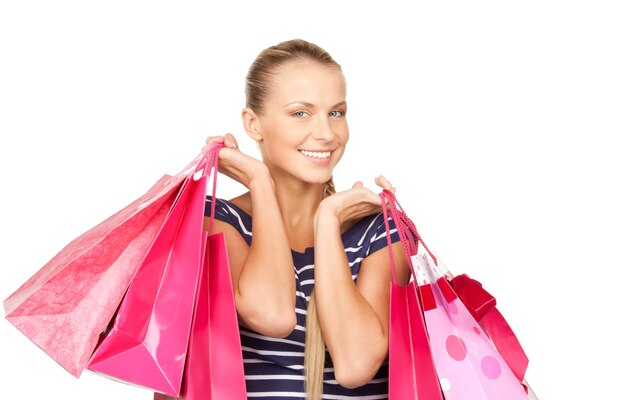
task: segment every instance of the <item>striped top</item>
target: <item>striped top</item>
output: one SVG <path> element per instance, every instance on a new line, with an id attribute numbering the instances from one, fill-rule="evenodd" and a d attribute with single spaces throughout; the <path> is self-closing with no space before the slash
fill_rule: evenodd
<path id="1" fill-rule="evenodd" d="M 267 337 L 240 325 L 241 340 L 248 398 L 253 399 L 286 400 L 305 399 L 304 382 L 304 345 L 307 308 L 314 282 L 314 251 L 310 246 L 304 252 L 292 251 L 296 284 L 296 307 L 297 325 L 290 335 L 283 339 Z M 387 246 L 383 212 L 365 217 L 341 235 L 353 280 L 356 281 L 362 260 L 369 255 Z M 331 357 L 327 351 L 324 378 L 323 399 L 388 399 L 388 366 L 386 361 L 374 378 L 367 384 L 354 389 L 348 389 L 341 386 L 335 380 Z M 218 198 L 215 209 L 215 218 L 231 225 L 237 229 L 250 246 L 252 239 L 252 217 L 231 202 Z M 393 221 L 389 219 L 393 243 L 399 240 Z M 207 196 L 205 215 L 210 216 L 211 196 Z"/>

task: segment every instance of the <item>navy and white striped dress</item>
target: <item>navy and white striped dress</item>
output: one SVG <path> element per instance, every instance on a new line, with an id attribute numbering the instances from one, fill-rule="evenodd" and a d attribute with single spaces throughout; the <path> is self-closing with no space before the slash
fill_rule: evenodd
<path id="1" fill-rule="evenodd" d="M 293 332 L 284 339 L 267 337 L 247 328 L 240 326 L 246 386 L 249 399 L 291 400 L 298 399 L 305 399 L 304 382 L 304 349 L 307 305 L 314 285 L 314 273 L 313 248 L 308 248 L 303 252 L 292 251 L 296 283 L 296 306 L 297 324 Z M 370 254 L 387 246 L 384 218 L 380 212 L 364 218 L 341 235 L 352 274 L 353 280 L 357 279 L 362 260 Z M 388 399 L 388 366 L 386 361 L 374 378 L 366 385 L 353 389 L 343 388 L 335 379 L 331 360 L 327 351 L 324 373 L 323 399 Z M 252 239 L 252 217 L 229 201 L 218 198 L 215 209 L 215 218 L 231 225 L 237 229 L 250 246 Z M 393 220 L 389 219 L 393 242 L 399 240 Z M 205 215 L 210 215 L 211 197 L 207 196 Z"/>

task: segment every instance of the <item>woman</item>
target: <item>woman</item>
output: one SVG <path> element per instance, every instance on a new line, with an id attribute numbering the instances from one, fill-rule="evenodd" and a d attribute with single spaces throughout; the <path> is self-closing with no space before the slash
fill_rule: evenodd
<path id="1" fill-rule="evenodd" d="M 208 138 L 207 142 L 225 143 L 219 155 L 219 170 L 247 187 L 250 191 L 229 201 L 217 199 L 214 231 L 226 234 L 237 311 L 239 315 L 247 391 L 250 398 L 284 399 L 320 399 L 322 391 L 331 398 L 387 398 L 387 376 L 389 289 L 391 278 L 388 250 L 382 251 L 387 245 L 379 195 L 357 182 L 348 190 L 335 193 L 331 173 L 343 155 L 348 139 L 346 85 L 340 66 L 320 47 L 302 40 L 290 40 L 262 51 L 249 69 L 246 82 L 246 107 L 242 112 L 243 125 L 248 135 L 259 144 L 263 162 L 241 153 L 232 134 Z M 401 281 L 408 281 L 408 268 L 397 234 L 392 234 L 394 253 Z M 395 190 L 383 176 L 374 179 L 379 187 Z M 213 199 L 208 197 L 207 211 Z"/>

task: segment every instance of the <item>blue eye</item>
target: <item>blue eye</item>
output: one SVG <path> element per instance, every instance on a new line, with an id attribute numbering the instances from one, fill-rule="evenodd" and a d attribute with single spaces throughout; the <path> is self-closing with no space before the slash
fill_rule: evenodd
<path id="1" fill-rule="evenodd" d="M 297 111 L 293 113 L 292 114 L 292 115 L 300 118 L 305 117 L 307 113 L 305 112 L 307 111 Z"/>

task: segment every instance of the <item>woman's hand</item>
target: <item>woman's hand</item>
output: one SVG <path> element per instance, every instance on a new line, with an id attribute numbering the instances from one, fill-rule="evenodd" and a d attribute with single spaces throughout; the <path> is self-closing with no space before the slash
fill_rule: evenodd
<path id="1" fill-rule="evenodd" d="M 317 212 L 316 222 L 320 215 L 330 215 L 336 217 L 340 225 L 352 220 L 358 220 L 368 215 L 381 211 L 381 200 L 379 195 L 371 190 L 364 187 L 362 182 L 358 181 L 353 185 L 351 189 L 337 193 L 326 198 L 321 202 Z M 380 176 L 375 179 L 375 183 L 383 189 L 387 189 L 395 193 L 395 189 L 385 177 Z"/>
<path id="2" fill-rule="evenodd" d="M 256 179 L 271 179 L 266 165 L 262 162 L 254 158 L 244 154 L 240 151 L 235 137 L 232 134 L 228 133 L 221 136 L 209 136 L 206 140 L 206 144 L 215 143 L 221 143 L 227 146 L 219 150 L 219 162 L 218 171 L 241 183 L 249 189 L 252 182 Z"/>

